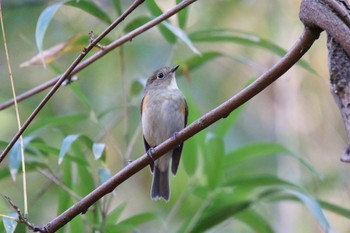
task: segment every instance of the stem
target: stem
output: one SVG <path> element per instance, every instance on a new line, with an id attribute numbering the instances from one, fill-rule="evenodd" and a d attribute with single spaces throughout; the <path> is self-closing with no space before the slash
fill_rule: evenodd
<path id="1" fill-rule="evenodd" d="M 143 0 L 135 0 L 133 4 L 119 17 L 109 26 L 94 40 L 85 48 L 83 50 L 64 73 L 63 73 L 55 84 L 49 92 L 39 104 L 27 119 L 22 126 L 17 132 L 10 142 L 3 151 L 0 156 L 0 164 L 2 161 L 18 139 L 23 133 L 33 120 L 36 116 L 46 104 L 49 100 L 59 88 L 64 81 L 70 76 L 72 75 L 74 70 L 76 69 L 78 65 L 92 48 L 94 48 L 97 44 L 100 41 L 112 30 L 120 23 L 135 9 L 145 1 Z"/>

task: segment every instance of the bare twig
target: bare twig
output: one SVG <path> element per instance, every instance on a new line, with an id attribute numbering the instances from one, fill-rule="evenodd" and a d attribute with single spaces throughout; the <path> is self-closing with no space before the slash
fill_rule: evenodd
<path id="1" fill-rule="evenodd" d="M 157 25 L 175 14 L 185 8 L 189 5 L 197 1 L 198 0 L 184 0 L 173 8 L 138 28 L 121 37 L 108 45 L 103 47 L 103 49 L 93 55 L 75 67 L 75 68 L 70 75 L 73 75 L 79 72 L 105 55 L 119 46 L 131 40 L 137 36 Z M 23 93 L 16 97 L 17 101 L 20 102 L 48 88 L 56 84 L 61 76 L 58 76 L 28 91 Z M 0 105 L 0 111 L 14 104 L 14 99 L 11 99 L 1 104 Z"/>
<path id="2" fill-rule="evenodd" d="M 3 197 L 16 212 L 18 216 L 18 218 L 14 220 L 20 223 L 24 223 L 29 229 L 35 232 L 41 232 L 41 231 L 40 227 L 38 227 L 28 221 L 28 220 L 22 213 L 18 206 L 14 204 L 10 198 L 4 195 L 3 196 Z"/>
<path id="3" fill-rule="evenodd" d="M 178 133 L 175 138 L 170 138 L 155 148 L 152 153 L 152 158 L 146 154 L 131 163 L 78 202 L 73 206 L 41 228 L 40 226 L 40 231 L 51 232 L 55 232 L 76 216 L 87 211 L 90 206 L 91 206 L 104 196 L 112 191 L 119 185 L 154 161 L 152 159 L 157 159 L 180 143 L 186 140 L 222 118 L 226 117 L 234 110 L 249 100 L 267 87 L 276 80 L 294 65 L 308 50 L 317 38 L 319 35 L 318 31 L 310 30 L 309 28 L 305 28 L 305 30 L 291 50 L 276 64 L 262 75 L 254 82 L 246 88 L 216 108 L 206 114 Z"/>
<path id="4" fill-rule="evenodd" d="M 29 125 L 32 121 L 45 105 L 48 101 L 58 89 L 61 85 L 68 77 L 72 75 L 72 72 L 76 69 L 78 65 L 90 50 L 95 47 L 98 42 L 102 39 L 111 31 L 131 13 L 135 9 L 145 1 L 143 0 L 135 0 L 133 4 L 119 17 L 109 26 L 95 39 L 86 47 L 83 50 L 79 55 L 64 73 L 60 76 L 58 80 L 49 92 L 40 103 L 24 123 L 21 128 L 17 132 L 13 138 L 6 147 L 0 156 L 0 164 L 2 161 L 18 139 Z"/>

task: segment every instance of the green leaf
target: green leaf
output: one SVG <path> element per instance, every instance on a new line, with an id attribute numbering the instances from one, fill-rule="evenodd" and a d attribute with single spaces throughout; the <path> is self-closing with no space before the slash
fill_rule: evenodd
<path id="1" fill-rule="evenodd" d="M 14 182 L 16 180 L 17 172 L 22 160 L 20 140 L 18 140 L 10 151 L 9 154 L 9 167 L 12 179 L 13 179 Z M 35 137 L 30 136 L 28 137 L 23 137 L 23 143 L 24 151 L 27 146 Z"/>
<path id="2" fill-rule="evenodd" d="M 85 224 L 80 216 L 78 216 L 74 218 L 70 221 L 69 222 L 68 226 L 70 227 L 70 232 L 86 232 L 86 229 L 84 229 L 84 226 L 86 226 L 86 222 Z"/>
<path id="3" fill-rule="evenodd" d="M 245 105 L 242 105 L 232 112 L 226 117 L 221 121 L 216 130 L 217 135 L 224 137 L 229 131 L 233 127 L 244 108 Z"/>
<path id="4" fill-rule="evenodd" d="M 75 7 L 80 9 L 98 18 L 107 24 L 111 24 L 112 22 L 107 13 L 105 12 L 98 6 L 92 2 L 91 1 L 79 0 L 81 1 L 72 0 L 65 3 L 65 5 L 67 5 Z"/>
<path id="5" fill-rule="evenodd" d="M 100 184 L 104 183 L 106 181 L 111 177 L 109 169 L 104 168 L 100 168 L 99 170 L 98 168 L 98 174 L 100 182 Z"/>
<path id="6" fill-rule="evenodd" d="M 118 15 L 121 15 L 122 13 L 122 8 L 120 2 L 120 0 L 112 0 L 112 2 Z"/>
<path id="7" fill-rule="evenodd" d="M 33 132 L 46 126 L 54 126 L 61 125 L 70 124 L 82 121 L 83 120 L 85 120 L 89 118 L 89 115 L 85 114 L 73 114 L 71 115 L 67 115 L 50 117 L 44 118 L 39 121 L 36 122 L 31 125 L 26 132 L 28 134 L 32 133 Z"/>
<path id="8" fill-rule="evenodd" d="M 202 55 L 201 54 L 198 49 L 194 46 L 192 42 L 188 36 L 184 31 L 179 28 L 174 26 L 166 21 L 163 21 L 162 24 L 170 31 L 176 36 L 184 42 L 195 54 L 200 55 Z"/>
<path id="9" fill-rule="evenodd" d="M 62 2 L 58 2 L 48 7 L 41 13 L 37 22 L 35 34 L 36 41 L 37 47 L 39 52 L 42 52 L 43 48 L 43 39 L 45 35 L 47 28 L 51 21 L 53 17 L 57 11 L 66 1 L 60 1 Z"/>
<path id="10" fill-rule="evenodd" d="M 176 42 L 176 38 L 173 33 L 162 24 L 159 24 L 158 27 L 160 31 L 163 36 L 170 44 L 174 44 Z M 162 11 L 154 1 L 155 0 L 149 0 L 147 1 L 146 2 L 147 6 L 152 15 L 152 16 L 156 17 L 162 14 L 163 13 Z"/>
<path id="11" fill-rule="evenodd" d="M 175 15 L 177 15 L 177 17 L 178 23 L 180 28 L 185 28 L 187 21 L 188 8 L 185 8 L 183 9 Z M 183 1 L 181 0 L 176 0 L 176 4 L 178 4 Z"/>
<path id="12" fill-rule="evenodd" d="M 204 159 L 205 163 L 204 165 L 205 173 L 207 177 L 209 188 L 209 189 L 213 190 L 220 184 L 222 180 L 223 170 L 223 161 L 225 153 L 224 150 L 225 147 L 222 138 L 219 137 L 208 132 L 207 137 L 206 144 L 204 152 Z"/>
<path id="13" fill-rule="evenodd" d="M 143 213 L 135 215 L 132 216 L 118 223 L 119 227 L 121 225 L 128 225 L 133 226 L 135 227 L 153 220 L 159 218 L 157 217 L 159 216 L 154 213 L 150 212 L 148 213 Z"/>
<path id="14" fill-rule="evenodd" d="M 114 225 L 108 224 L 107 224 L 106 228 L 106 232 L 120 233 L 137 232 L 139 232 L 138 231 L 137 227 L 142 224 L 146 223 L 155 219 L 159 216 L 153 213 L 141 213 L 143 214 L 138 214 L 130 217 Z"/>
<path id="15" fill-rule="evenodd" d="M 337 214 L 350 219 L 350 210 L 334 204 L 330 203 L 326 201 L 320 200 L 318 200 L 318 201 L 323 208 L 333 212 Z"/>
<path id="16" fill-rule="evenodd" d="M 241 212 L 246 210 L 251 206 L 251 202 L 247 201 L 243 202 L 234 203 L 229 205 L 220 206 L 219 208 L 212 206 L 212 208 L 208 208 L 197 222 L 189 232 L 194 233 L 200 232 L 204 232 L 226 220 L 236 215 Z"/>
<path id="17" fill-rule="evenodd" d="M 85 94 L 77 84 L 73 82 L 72 84 L 71 82 L 69 86 L 77 98 L 87 109 L 91 110 L 92 108 L 92 107 L 90 103 L 90 102 Z"/>
<path id="18" fill-rule="evenodd" d="M 144 24 L 151 20 L 151 17 L 147 16 L 140 16 L 130 21 L 124 28 L 124 32 L 127 33 L 132 31 Z"/>
<path id="19" fill-rule="evenodd" d="M 80 136 L 83 141 L 87 140 L 91 143 L 88 143 L 92 145 L 92 141 L 87 137 L 83 135 L 77 134 L 73 134 L 75 135 L 70 135 L 65 138 L 64 139 L 61 146 L 58 160 L 58 164 L 61 164 L 63 160 L 64 157 L 70 148 L 73 143 L 74 143 Z"/>
<path id="20" fill-rule="evenodd" d="M 87 195 L 95 188 L 94 181 L 92 173 L 92 171 L 90 171 L 89 166 L 78 165 L 77 168 L 78 173 L 76 174 L 79 174 L 76 179 L 76 182 L 72 188 L 73 190 L 74 191 L 82 196 L 86 196 Z M 77 143 L 73 143 L 75 144 L 72 144 L 72 150 L 74 154 L 74 157 L 80 157 L 84 160 L 88 159 L 87 158 L 83 149 L 81 145 Z M 88 148 L 92 143 L 88 137 L 84 136 L 83 136 L 79 138 L 86 143 L 84 144 L 89 144 Z M 91 217 L 92 212 L 86 213 L 86 217 Z M 93 222 L 92 218 L 90 222 Z"/>
<path id="21" fill-rule="evenodd" d="M 263 217 L 252 210 L 250 209 L 246 209 L 248 210 L 242 211 L 243 212 L 237 214 L 235 217 L 238 220 L 245 223 L 245 224 L 256 232 L 263 233 L 274 233 L 274 231 L 271 226 Z"/>
<path id="22" fill-rule="evenodd" d="M 58 192 L 58 199 L 57 216 L 65 211 L 73 204 L 68 193 L 64 190 L 62 189 L 58 189 L 57 194 Z M 63 162 L 61 166 L 60 172 L 63 174 L 60 177 L 60 178 L 65 185 L 69 188 L 71 189 L 73 185 L 71 163 L 65 162 Z M 60 231 L 63 232 L 65 231 Z"/>
<path id="23" fill-rule="evenodd" d="M 317 176 L 317 177 L 322 178 L 322 176 L 318 170 L 309 162 L 301 156 L 296 155 L 282 145 L 273 143 L 256 143 L 252 144 L 249 144 L 241 147 L 235 150 L 227 155 L 225 161 L 225 169 L 229 169 L 234 166 L 236 166 L 243 161 L 249 159 L 255 159 L 259 157 L 271 156 L 275 156 L 277 154 L 282 154 L 293 158 L 299 162 L 304 166 L 311 172 Z"/>
<path id="24" fill-rule="evenodd" d="M 204 146 L 205 139 L 205 132 L 201 132 L 196 135 L 197 136 L 191 138 L 184 143 L 184 149 L 183 154 L 181 160 L 182 158 L 183 165 L 185 170 L 188 175 L 193 176 L 196 171 L 198 168 L 199 160 L 201 153 L 200 149 L 205 147 Z M 195 103 L 190 95 L 186 95 L 186 99 L 190 112 L 188 118 L 188 122 L 192 122 L 193 121 L 201 116 L 200 112 L 198 110 L 196 103 Z"/>
<path id="25" fill-rule="evenodd" d="M 61 164 L 65 155 L 69 149 L 72 143 L 76 141 L 80 135 L 78 134 L 74 135 L 70 135 L 68 136 L 64 139 L 60 150 L 58 163 Z"/>
<path id="26" fill-rule="evenodd" d="M 69 1 L 65 0 L 66 1 L 61 1 L 54 4 L 48 7 L 41 13 L 37 22 L 35 34 L 36 42 L 39 53 L 43 52 L 43 40 L 47 29 L 49 24 L 50 24 L 53 17 L 59 8 L 63 5 L 69 5 L 80 9 L 100 19 L 100 20 L 109 24 L 112 22 L 108 15 L 103 11 L 98 6 L 93 3 L 89 1 L 80 0 L 80 1 L 73 0 Z"/>
<path id="27" fill-rule="evenodd" d="M 141 81 L 142 80 L 134 80 L 131 85 L 130 90 L 130 92 L 132 96 L 137 96 L 143 91 L 144 87 Z"/>
<path id="28" fill-rule="evenodd" d="M 237 176 L 230 178 L 225 182 L 225 185 L 232 186 L 246 187 L 249 186 L 254 188 L 255 189 L 260 186 L 288 186 L 297 188 L 298 186 L 295 185 L 289 182 L 279 178 L 278 177 L 274 175 L 263 174 L 259 174 L 257 175 L 251 175 L 241 176 L 237 177 Z"/>
<path id="29" fill-rule="evenodd" d="M 309 208 L 309 209 L 325 232 L 332 232 L 332 228 L 324 214 L 320 205 L 317 201 L 317 200 L 307 193 L 301 190 L 297 190 L 290 187 L 279 187 L 269 190 L 267 190 L 261 194 L 261 197 L 265 199 L 273 201 L 288 200 L 297 200 L 301 202 L 307 207 Z"/>
<path id="30" fill-rule="evenodd" d="M 229 42 L 236 43 L 248 46 L 255 46 L 266 49 L 280 56 L 284 56 L 286 54 L 286 50 L 275 44 L 267 40 L 261 38 L 254 34 L 238 30 L 222 29 L 209 29 L 207 30 L 197 31 L 192 33 L 189 35 L 190 39 L 194 42 Z M 300 60 L 297 64 L 313 74 L 317 74 L 316 70 L 313 69 L 310 64 L 302 60 Z"/>
<path id="31" fill-rule="evenodd" d="M 104 154 L 106 145 L 103 143 L 93 143 L 92 148 L 92 150 L 95 160 L 100 159 L 102 156 Z"/>
<path id="32" fill-rule="evenodd" d="M 50 146 L 46 143 L 40 142 L 33 142 L 29 145 L 33 147 L 34 147 L 40 151 L 42 153 L 44 153 L 57 156 L 58 157 L 60 150 L 60 149 Z M 66 154 L 64 157 L 66 161 L 67 160 L 77 163 L 77 164 L 86 166 L 89 164 L 83 159 L 78 157 L 74 157 L 71 155 L 67 153 Z"/>
<path id="33" fill-rule="evenodd" d="M 196 55 L 188 59 L 184 62 L 184 65 L 181 64 L 180 68 L 181 67 L 185 66 L 188 70 L 192 70 L 197 68 L 210 61 L 217 58 L 225 55 L 219 52 L 205 52 L 201 54 L 201 56 Z"/>
<path id="34" fill-rule="evenodd" d="M 113 211 L 108 214 L 106 224 L 109 225 L 114 225 L 118 220 L 126 206 L 126 203 L 125 202 L 116 207 Z"/>
<path id="35" fill-rule="evenodd" d="M 17 226 L 17 221 L 13 220 L 12 219 L 3 217 L 3 224 L 6 231 L 6 233 L 14 233 Z M 18 218 L 18 214 L 14 212 L 12 213 L 7 214 L 7 216 L 14 218 Z"/>

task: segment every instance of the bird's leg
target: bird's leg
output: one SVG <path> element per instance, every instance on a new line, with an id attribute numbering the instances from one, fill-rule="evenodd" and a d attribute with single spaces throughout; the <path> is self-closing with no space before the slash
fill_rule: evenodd
<path id="1" fill-rule="evenodd" d="M 177 142 L 178 142 L 178 137 L 177 139 L 178 133 L 176 130 L 173 134 L 172 138 Z M 178 143 L 178 146 L 180 146 L 180 143 Z"/>
<path id="2" fill-rule="evenodd" d="M 154 147 L 150 147 L 147 151 L 146 153 L 153 161 L 154 163 L 155 159 L 153 157 Z"/>

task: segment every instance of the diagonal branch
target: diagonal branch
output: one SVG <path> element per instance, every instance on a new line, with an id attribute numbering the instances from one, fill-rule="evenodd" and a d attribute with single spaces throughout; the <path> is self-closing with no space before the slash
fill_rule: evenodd
<path id="1" fill-rule="evenodd" d="M 125 35 L 119 39 L 104 47 L 104 49 L 98 52 L 85 61 L 81 62 L 87 53 L 105 36 L 131 13 L 137 6 L 141 4 L 145 0 L 135 0 L 135 2 L 102 33 L 86 47 L 83 51 L 76 59 L 68 69 L 60 76 L 48 82 L 49 85 L 40 85 L 37 90 L 41 91 L 53 85 L 54 85 L 50 91 L 40 103 L 24 123 L 22 127 L 15 135 L 0 155 L 0 164 L 18 139 L 23 133 L 35 117 L 45 105 L 52 96 L 58 89 L 65 80 L 83 69 L 105 55 L 112 50 L 123 44 L 128 41 L 130 41 L 135 37 L 140 34 L 157 25 L 166 19 L 170 17 L 189 5 L 197 1 L 198 0 L 185 0 L 170 10 L 140 27 Z M 32 91 L 31 94 L 38 93 Z"/>
<path id="2" fill-rule="evenodd" d="M 277 63 L 246 88 L 197 120 L 181 131 L 174 137 L 167 140 L 155 148 L 152 152 L 152 158 L 146 154 L 131 163 L 124 168 L 104 183 L 98 187 L 70 208 L 44 226 L 36 228 L 41 232 L 55 232 L 75 217 L 86 212 L 90 206 L 91 206 L 104 196 L 112 191 L 119 185 L 154 161 L 152 159 L 157 159 L 180 143 L 188 139 L 217 121 L 228 116 L 231 112 L 246 102 L 259 93 L 280 77 L 287 71 L 307 52 L 319 35 L 319 31 L 306 28 L 296 43 L 284 57 Z"/>
<path id="3" fill-rule="evenodd" d="M 105 55 L 116 48 L 125 43 L 132 40 L 135 37 L 155 26 L 167 19 L 188 6 L 198 0 L 184 0 L 173 8 L 138 28 L 121 37 L 107 46 L 103 47 L 103 49 L 93 55 L 86 60 L 81 63 L 71 72 L 70 76 L 74 75 Z M 17 102 L 20 102 L 56 84 L 60 78 L 60 75 L 34 88 L 23 93 L 16 97 Z M 6 109 L 8 107 L 14 104 L 14 99 L 11 99 L 1 104 L 0 105 L 0 110 Z"/>

